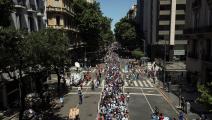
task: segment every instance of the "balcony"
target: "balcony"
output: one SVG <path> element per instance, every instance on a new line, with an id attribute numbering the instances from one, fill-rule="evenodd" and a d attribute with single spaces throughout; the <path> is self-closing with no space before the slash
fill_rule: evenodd
<path id="1" fill-rule="evenodd" d="M 62 25 L 48 25 L 49 28 L 57 29 L 68 30 L 75 32 L 79 32 L 79 30 L 75 28 Z"/>
<path id="2" fill-rule="evenodd" d="M 27 11 L 30 12 L 36 12 L 36 6 L 34 4 L 30 4 Z"/>
<path id="3" fill-rule="evenodd" d="M 23 1 L 21 0 L 19 0 L 13 3 L 15 4 L 14 7 L 17 8 L 25 8 L 25 5 Z"/>
<path id="4" fill-rule="evenodd" d="M 59 7 L 47 6 L 47 11 L 52 12 L 63 12 L 73 16 L 74 14 L 73 10 L 71 9 L 70 9 Z"/>
<path id="5" fill-rule="evenodd" d="M 188 55 L 189 58 L 198 59 L 198 55 L 197 52 L 189 52 Z"/>

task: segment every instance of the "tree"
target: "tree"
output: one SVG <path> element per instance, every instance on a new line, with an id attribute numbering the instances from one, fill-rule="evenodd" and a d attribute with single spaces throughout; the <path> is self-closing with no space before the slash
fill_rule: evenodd
<path id="1" fill-rule="evenodd" d="M 31 62 L 33 65 L 33 67 L 37 67 L 35 66 L 40 65 L 43 67 L 48 71 L 51 71 L 53 67 L 58 77 L 58 92 L 60 89 L 60 82 L 61 78 L 60 74 L 61 69 L 63 69 L 65 65 L 66 64 L 70 61 L 68 57 L 68 52 L 69 44 L 67 35 L 64 31 L 51 29 L 46 29 L 44 30 L 32 33 L 28 36 L 28 41 L 29 39 L 30 43 L 32 46 Z"/>
<path id="2" fill-rule="evenodd" d="M 20 90 L 21 94 L 20 93 L 21 109 L 20 116 L 21 118 L 24 109 L 25 103 L 24 99 L 26 94 L 26 92 L 23 81 L 21 72 L 23 67 L 25 67 L 27 64 L 27 60 L 29 56 L 31 46 L 25 37 L 25 36 L 27 33 L 23 31 L 17 30 L 15 30 L 11 28 L 4 28 L 0 29 L 0 69 L 4 72 L 8 73 L 10 78 L 16 81 L 19 81 Z M 13 76 L 12 77 L 11 72 L 13 72 L 18 69 L 19 69 L 20 75 L 17 79 L 17 76 Z"/>
<path id="3" fill-rule="evenodd" d="M 93 51 L 97 51 L 100 47 L 100 46 L 104 46 L 107 42 L 107 44 L 110 43 L 111 39 L 113 36 L 111 29 L 110 30 L 111 19 L 108 18 L 104 16 L 103 15 L 100 9 L 100 4 L 96 2 L 92 4 L 89 3 L 84 0 L 75 0 L 74 3 L 74 10 L 76 14 L 75 20 L 77 24 L 82 37 L 83 37 L 83 39 L 87 44 L 87 50 L 93 52 Z"/>
<path id="4" fill-rule="evenodd" d="M 19 65 L 19 61 L 21 56 L 23 59 L 25 65 L 28 59 L 31 48 L 29 47 L 31 47 L 29 43 L 25 37 L 25 35 L 28 33 L 23 31 L 17 30 L 15 30 L 11 28 L 4 28 L 0 29 L 0 64 L 0 69 L 2 69 L 4 71 L 8 66 L 11 68 L 17 68 Z"/>
<path id="5" fill-rule="evenodd" d="M 115 26 L 115 36 L 117 41 L 124 47 L 126 47 L 131 50 L 138 48 L 139 46 L 140 41 L 139 40 L 139 35 L 137 34 L 136 25 L 134 21 L 130 20 L 126 17 L 123 18 L 119 21 L 121 22 L 116 23 Z"/>
<path id="6" fill-rule="evenodd" d="M 0 16 L 1 20 L 0 18 L 0 26 L 7 27 L 10 25 L 10 15 L 14 8 L 13 1 L 11 0 L 0 0 L 0 14 L 1 12 Z"/>
<path id="7" fill-rule="evenodd" d="M 209 110 L 212 111 L 212 107 L 211 109 L 212 105 L 212 82 L 211 82 L 209 83 L 208 83 L 204 85 L 198 85 L 198 90 L 200 93 L 201 94 L 199 98 L 198 99 L 198 100 L 208 106 Z"/>

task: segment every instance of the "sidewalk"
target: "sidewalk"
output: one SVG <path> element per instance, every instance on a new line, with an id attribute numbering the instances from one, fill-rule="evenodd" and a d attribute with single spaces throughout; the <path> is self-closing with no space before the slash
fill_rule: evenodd
<path id="1" fill-rule="evenodd" d="M 212 115 L 207 112 L 207 108 L 203 105 L 200 105 L 202 104 L 196 102 L 197 96 L 198 98 L 198 93 L 193 91 L 193 92 L 188 89 L 193 89 L 186 86 L 186 90 L 185 87 L 182 91 L 182 92 L 181 96 L 185 98 L 185 100 L 189 102 L 191 107 L 190 112 L 187 113 L 186 116 L 188 120 L 196 120 L 196 119 L 201 117 L 198 117 L 202 114 L 204 114 L 209 118 L 207 119 L 212 120 Z M 168 92 L 167 90 L 163 89 L 163 83 L 161 81 L 157 80 L 156 82 L 156 86 L 158 89 L 167 99 L 175 108 L 178 112 L 182 111 L 180 106 L 179 95 L 172 91 Z"/>

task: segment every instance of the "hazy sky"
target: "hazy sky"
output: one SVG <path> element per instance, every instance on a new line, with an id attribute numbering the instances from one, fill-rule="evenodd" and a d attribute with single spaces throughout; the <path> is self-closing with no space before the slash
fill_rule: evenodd
<path id="1" fill-rule="evenodd" d="M 97 0 L 97 2 L 100 2 L 102 12 L 105 14 L 103 15 L 109 17 L 113 19 L 112 24 L 112 29 L 114 29 L 114 27 L 115 23 L 119 21 L 122 17 L 126 16 L 126 15 L 128 11 L 131 7 L 132 5 L 137 3 L 137 0 Z"/>

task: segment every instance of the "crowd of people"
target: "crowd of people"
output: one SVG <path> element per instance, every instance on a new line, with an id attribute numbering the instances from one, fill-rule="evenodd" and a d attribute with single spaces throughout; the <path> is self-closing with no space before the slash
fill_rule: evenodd
<path id="1" fill-rule="evenodd" d="M 104 88 L 101 95 L 101 101 L 99 107 L 99 120 L 103 119 L 106 120 L 114 120 L 112 119 L 121 120 L 128 120 L 128 116 L 127 103 L 126 98 L 123 92 L 123 88 L 124 82 L 121 77 L 120 68 L 120 63 L 118 57 L 118 55 L 112 52 L 107 56 L 106 62 L 105 77 L 105 83 Z"/>

